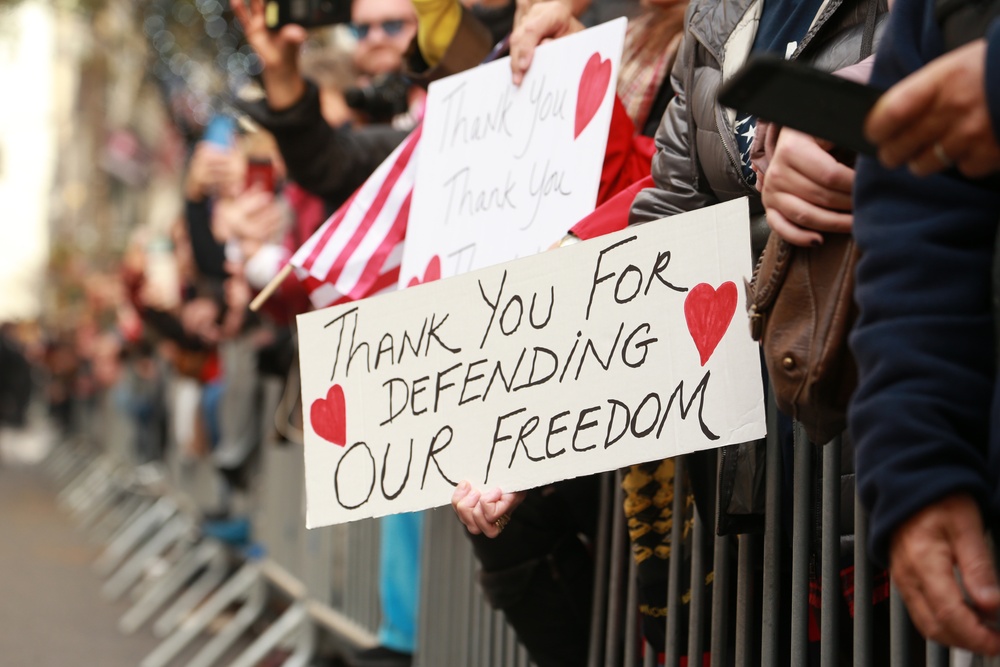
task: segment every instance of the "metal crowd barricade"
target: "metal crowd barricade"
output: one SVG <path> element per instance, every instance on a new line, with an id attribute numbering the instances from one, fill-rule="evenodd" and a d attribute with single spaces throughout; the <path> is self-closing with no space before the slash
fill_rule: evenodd
<path id="1" fill-rule="evenodd" d="M 55 448 L 44 467 L 62 486 L 59 499 L 87 534 L 104 547 L 94 565 L 109 599 L 131 595 L 132 604 L 119 623 L 125 633 L 148 625 L 164 642 L 142 663 L 146 667 L 167 667 L 223 609 L 238 603 L 236 617 L 184 664 L 196 667 L 215 665 L 253 621 L 267 621 L 229 665 L 252 667 L 277 645 L 294 649 L 284 665 L 306 666 L 322 649 L 343 655 L 375 644 L 379 615 L 377 522 L 370 520 L 308 531 L 304 527 L 303 444 L 297 434 L 279 434 L 272 415 L 298 392 L 293 379 L 290 385 L 263 379 L 262 443 L 253 500 L 255 539 L 263 548 L 260 558 L 239 554 L 199 534 L 198 523 L 220 494 L 210 462 L 181 461 L 171 440 L 165 474 L 160 478 L 130 457 L 132 432 L 108 394 L 82 437 Z M 843 613 L 841 539 L 842 506 L 841 467 L 845 444 L 838 439 L 822 445 L 809 442 L 797 426 L 791 461 L 783 460 L 774 405 L 769 405 L 765 482 L 765 528 L 763 534 L 720 537 L 694 513 L 693 522 L 673 521 L 671 543 L 680 545 L 687 530 L 692 547 L 690 563 L 679 558 L 668 561 L 665 667 L 700 663 L 703 655 L 713 667 L 818 665 L 963 667 L 969 659 L 918 637 L 895 590 L 877 632 L 873 599 L 876 572 L 864 553 L 869 523 L 859 503 L 854 502 L 853 618 Z M 500 613 L 489 607 L 477 583 L 478 566 L 469 542 L 450 508 L 438 508 L 426 516 L 416 667 L 529 667 L 531 661 Z M 652 667 L 658 658 L 640 639 L 634 567 L 629 551 L 620 474 L 602 475 L 588 667 Z M 151 584 L 143 583 L 148 563 L 158 559 L 168 564 L 167 574 Z M 711 586 L 691 585 L 690 599 L 682 599 L 681 581 L 708 582 L 705 562 L 712 563 Z M 674 493 L 673 517 L 684 516 L 684 493 Z M 784 465 L 792 465 L 791 488 L 783 488 Z M 683 459 L 674 466 L 678 480 L 686 474 Z M 818 612 L 818 646 L 810 646 L 810 631 L 815 635 Z M 682 632 L 681 614 L 687 605 L 687 632 Z"/>

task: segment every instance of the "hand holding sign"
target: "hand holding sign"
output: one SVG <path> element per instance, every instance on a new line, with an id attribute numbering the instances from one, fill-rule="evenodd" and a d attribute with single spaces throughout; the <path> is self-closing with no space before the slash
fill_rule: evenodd
<path id="1" fill-rule="evenodd" d="M 531 64 L 537 46 L 547 40 L 559 38 L 585 30 L 584 25 L 572 15 L 570 7 L 561 2 L 543 2 L 534 5 L 524 13 L 523 18 L 517 22 L 509 41 L 512 81 L 515 86 L 520 86 Z"/>
<path id="2" fill-rule="evenodd" d="M 498 525 L 498 521 L 506 515 L 509 519 L 511 514 L 524 500 L 526 492 L 503 493 L 498 487 L 482 493 L 476 489 L 467 481 L 463 481 L 458 484 L 452 497 L 452 505 L 460 520 L 470 533 L 475 535 L 482 534 L 490 538 L 497 537 L 503 529 L 503 525 Z"/>

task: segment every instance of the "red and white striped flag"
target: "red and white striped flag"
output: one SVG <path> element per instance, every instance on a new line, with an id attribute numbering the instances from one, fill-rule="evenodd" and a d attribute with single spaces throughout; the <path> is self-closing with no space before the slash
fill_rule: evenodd
<path id="1" fill-rule="evenodd" d="M 398 282 L 404 241 L 414 183 L 421 125 L 414 130 L 372 174 L 362 185 L 296 252 L 289 262 L 306 288 L 314 307 L 321 308 L 394 290 Z"/>

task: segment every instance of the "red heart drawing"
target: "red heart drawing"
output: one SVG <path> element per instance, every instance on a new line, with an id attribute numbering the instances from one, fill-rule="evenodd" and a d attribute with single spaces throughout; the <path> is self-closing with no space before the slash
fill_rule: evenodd
<path id="1" fill-rule="evenodd" d="M 322 438 L 336 445 L 343 447 L 346 443 L 346 408 L 344 390 L 338 383 L 329 388 L 326 398 L 316 399 L 312 404 L 310 410 L 310 420 L 314 431 Z"/>
<path id="2" fill-rule="evenodd" d="M 604 100 L 611 79 L 612 65 L 609 59 L 602 60 L 599 53 L 595 52 L 589 59 L 580 78 L 576 108 L 574 139 L 578 138 L 591 121 Z"/>
<path id="3" fill-rule="evenodd" d="M 412 287 L 415 285 L 434 281 L 440 279 L 441 275 L 441 264 L 439 256 L 435 255 L 429 260 L 422 279 L 418 276 L 412 277 L 406 287 Z"/>
<path id="4" fill-rule="evenodd" d="M 727 281 L 716 290 L 711 285 L 704 283 L 696 285 L 689 293 L 685 300 L 684 309 L 689 331 L 699 352 L 702 366 L 706 364 L 729 327 L 736 310 L 738 294 L 735 283 Z"/>

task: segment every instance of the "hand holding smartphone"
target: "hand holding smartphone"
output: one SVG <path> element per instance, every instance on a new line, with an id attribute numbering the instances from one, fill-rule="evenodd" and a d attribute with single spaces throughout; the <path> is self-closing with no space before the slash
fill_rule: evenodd
<path id="1" fill-rule="evenodd" d="M 821 139 L 829 140 L 840 147 L 868 155 L 876 155 L 876 148 L 863 136 L 864 120 L 883 91 L 814 68 L 801 62 L 786 60 L 770 54 L 760 54 L 751 58 L 746 65 L 721 87 L 718 98 L 723 105 L 753 114 L 762 119 L 799 130 Z"/>
<path id="2" fill-rule="evenodd" d="M 295 24 L 307 28 L 323 26 L 350 22 L 351 12 L 351 0 L 265 0 L 265 22 L 268 29 L 277 30 L 288 24 Z"/>
<path id="3" fill-rule="evenodd" d="M 249 189 L 257 185 L 262 191 L 273 193 L 276 191 L 276 182 L 274 166 L 271 160 L 267 159 L 250 158 L 247 163 L 245 187 Z"/>

